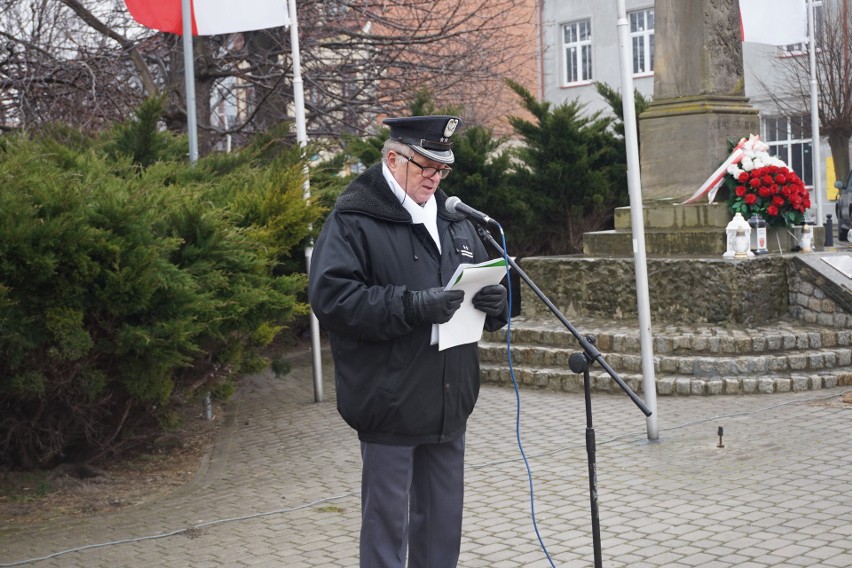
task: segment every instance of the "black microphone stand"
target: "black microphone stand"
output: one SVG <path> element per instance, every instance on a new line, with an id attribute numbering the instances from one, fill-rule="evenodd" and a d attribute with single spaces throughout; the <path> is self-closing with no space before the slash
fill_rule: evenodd
<path id="1" fill-rule="evenodd" d="M 595 338 L 591 335 L 583 337 L 528 276 L 506 252 L 485 227 L 478 223 L 474 223 L 481 239 L 493 246 L 557 318 L 574 336 L 584 351 L 572 354 L 569 359 L 569 367 L 573 372 L 584 374 L 584 390 L 587 425 L 586 430 L 586 443 L 589 477 L 591 513 L 595 568 L 602 568 L 602 559 L 596 471 L 596 457 L 595 434 L 592 420 L 591 391 L 589 368 L 593 363 L 598 363 L 631 399 L 647 418 L 652 413 L 644 403 L 607 363 L 595 346 Z"/>

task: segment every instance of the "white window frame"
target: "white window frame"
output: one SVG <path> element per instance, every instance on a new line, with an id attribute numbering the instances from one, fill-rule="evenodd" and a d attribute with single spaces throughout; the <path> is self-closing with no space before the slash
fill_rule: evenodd
<path id="1" fill-rule="evenodd" d="M 653 74 L 654 62 L 654 32 L 655 16 L 654 7 L 629 12 L 628 16 L 630 28 L 630 37 L 632 49 L 633 76 L 649 76 Z"/>
<path id="2" fill-rule="evenodd" d="M 775 116 L 767 117 L 762 120 L 763 141 L 769 146 L 769 154 L 777 157 L 784 161 L 802 180 L 809 189 L 813 186 L 813 176 L 812 141 L 810 117 L 804 114 L 791 117 Z"/>
<path id="3" fill-rule="evenodd" d="M 563 59 L 562 64 L 562 80 L 563 86 L 570 86 L 589 83 L 593 81 L 592 36 L 591 19 L 584 19 L 565 23 L 560 26 Z M 569 32 L 571 34 L 570 41 L 568 41 Z"/>

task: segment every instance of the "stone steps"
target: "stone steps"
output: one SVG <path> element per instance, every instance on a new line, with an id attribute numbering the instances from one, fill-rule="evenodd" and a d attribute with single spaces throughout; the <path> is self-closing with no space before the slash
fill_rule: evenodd
<path id="1" fill-rule="evenodd" d="M 808 353 L 794 352 L 744 356 L 691 356 L 686 354 L 674 356 L 654 356 L 654 370 L 656 374 L 676 374 L 700 377 L 711 377 L 749 375 L 757 373 L 802 372 L 817 371 L 850 365 L 850 348 L 812 349 Z M 512 352 L 513 362 L 517 366 L 538 367 L 567 367 L 569 356 L 579 349 L 569 349 L 523 346 L 515 346 Z M 642 373 L 641 354 L 605 353 L 605 359 L 616 371 L 626 373 Z M 505 347 L 501 344 L 497 350 L 488 346 L 481 346 L 481 361 L 498 363 L 505 358 Z"/>
<path id="2" fill-rule="evenodd" d="M 658 395 L 736 394 L 784 392 L 825 388 L 852 383 L 852 330 L 805 323 L 793 318 L 782 318 L 773 322 L 751 327 L 719 324 L 662 324 L 653 330 L 654 369 Z M 573 374 L 568 367 L 568 357 L 580 349 L 573 335 L 560 324 L 528 318 L 515 318 L 512 322 L 512 363 L 519 385 L 573 392 L 582 392 L 582 375 Z M 595 335 L 597 345 L 607 362 L 634 391 L 642 393 L 642 374 L 638 324 L 585 318 L 571 323 L 582 333 Z M 506 354 L 506 330 L 483 336 L 480 351 L 483 383 L 511 384 Z M 593 367 L 591 371 L 594 391 L 608 392 L 621 390 L 601 368 Z"/>
<path id="3" fill-rule="evenodd" d="M 663 396 L 762 394 L 816 390 L 852 384 L 852 367 L 833 369 L 814 374 L 794 373 L 784 377 L 773 374 L 710 378 L 701 378 L 674 375 L 656 376 L 657 395 Z M 567 368 L 521 368 L 514 366 L 515 378 L 521 388 L 533 388 L 578 393 L 583 391 L 582 376 L 571 373 Z M 513 384 L 507 366 L 484 362 L 481 366 L 483 383 L 507 386 Z M 593 392 L 621 393 L 620 387 L 604 372 L 592 369 L 591 375 Z M 619 377 L 636 393 L 643 394 L 643 379 L 641 375 L 619 372 Z"/>

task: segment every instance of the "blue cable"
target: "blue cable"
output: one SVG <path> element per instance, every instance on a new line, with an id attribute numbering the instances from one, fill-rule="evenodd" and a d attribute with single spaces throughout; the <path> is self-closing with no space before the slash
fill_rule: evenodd
<path id="1" fill-rule="evenodd" d="M 512 302 L 512 290 L 509 272 L 510 267 L 505 236 L 502 227 L 498 222 L 502 243 L 503 256 L 506 262 L 506 271 L 508 287 L 507 345 L 506 350 L 509 369 L 516 397 L 516 438 L 519 450 L 524 462 L 529 482 L 531 517 L 534 529 L 541 548 L 552 568 L 556 568 L 554 563 L 543 541 L 538 527 L 535 513 L 534 486 L 532 472 L 522 444 L 520 430 L 521 403 L 519 389 L 514 372 L 511 351 L 511 324 Z"/>

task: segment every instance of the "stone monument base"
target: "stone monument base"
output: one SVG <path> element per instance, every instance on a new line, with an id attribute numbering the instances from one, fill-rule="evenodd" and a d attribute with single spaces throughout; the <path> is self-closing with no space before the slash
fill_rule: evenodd
<path id="1" fill-rule="evenodd" d="M 691 205 L 647 204 L 643 206 L 645 246 L 647 255 L 658 257 L 684 257 L 720 258 L 727 248 L 727 237 L 725 228 L 732 219 L 725 203 L 704 203 Z M 629 207 L 622 207 L 615 210 L 615 230 L 584 233 L 583 253 L 587 257 L 633 256 L 632 226 Z M 767 247 L 770 253 L 789 253 L 798 243 L 801 233 L 801 227 L 795 227 L 791 230 L 770 228 L 767 232 Z M 822 250 L 825 239 L 824 227 L 813 227 L 814 250 Z"/>

